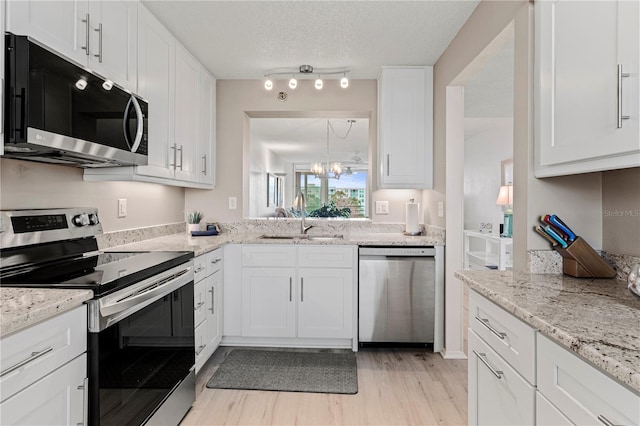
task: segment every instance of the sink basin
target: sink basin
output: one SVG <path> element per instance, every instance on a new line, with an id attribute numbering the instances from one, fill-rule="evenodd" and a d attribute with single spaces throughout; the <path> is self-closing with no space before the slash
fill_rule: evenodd
<path id="1" fill-rule="evenodd" d="M 265 234 L 258 238 L 263 239 L 286 240 L 329 240 L 344 239 L 343 235 L 339 234 Z"/>

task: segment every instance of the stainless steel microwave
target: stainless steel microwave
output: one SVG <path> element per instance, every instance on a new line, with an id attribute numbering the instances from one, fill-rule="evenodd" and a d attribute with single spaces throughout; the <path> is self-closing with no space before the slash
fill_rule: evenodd
<path id="1" fill-rule="evenodd" d="M 145 100 L 107 80 L 71 62 L 29 38 L 5 33 L 5 126 L 4 157 L 84 167 L 109 167 L 123 165 L 146 165 L 148 161 L 148 104 Z"/>

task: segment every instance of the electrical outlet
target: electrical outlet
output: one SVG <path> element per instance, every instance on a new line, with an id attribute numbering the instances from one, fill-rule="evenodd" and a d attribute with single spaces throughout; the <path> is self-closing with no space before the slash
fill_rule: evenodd
<path id="1" fill-rule="evenodd" d="M 126 217 L 127 213 L 127 199 L 118 199 L 118 218 L 122 218 Z"/>
<path id="2" fill-rule="evenodd" d="M 444 218 L 444 202 L 438 202 L 437 206 L 438 210 L 437 215 L 438 213 L 438 217 Z"/>
<path id="3" fill-rule="evenodd" d="M 389 214 L 389 202 L 387 201 L 376 201 L 375 204 L 375 208 L 376 214 L 382 215 L 386 215 Z"/>
<path id="4" fill-rule="evenodd" d="M 237 209 L 237 197 L 229 197 L 228 202 L 228 207 L 230 210 Z"/>

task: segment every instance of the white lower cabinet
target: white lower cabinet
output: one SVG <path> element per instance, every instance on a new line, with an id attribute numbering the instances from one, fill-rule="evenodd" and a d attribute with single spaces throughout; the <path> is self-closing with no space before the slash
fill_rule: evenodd
<path id="1" fill-rule="evenodd" d="M 86 358 L 87 326 L 87 309 L 85 304 L 69 311 L 0 339 L 0 425 L 32 425 L 36 424 L 59 425 L 69 425 L 86 424 L 87 409 L 87 362 Z"/>
<path id="2" fill-rule="evenodd" d="M 535 411 L 535 388 L 521 376 L 483 340 L 470 330 L 469 335 L 469 380 L 468 384 L 469 398 L 469 425 L 534 425 Z"/>
<path id="3" fill-rule="evenodd" d="M 544 426 L 571 426 L 574 424 L 561 412 L 538 391 L 536 391 L 536 424 Z"/>
<path id="4" fill-rule="evenodd" d="M 211 252 L 196 257 L 194 261 L 195 270 L 194 301 L 194 312 L 196 367 L 197 374 L 220 344 L 222 336 L 222 303 L 223 281 L 222 249 L 217 249 Z"/>
<path id="5" fill-rule="evenodd" d="M 575 355 L 546 337 L 539 334 L 537 348 L 537 376 L 539 392 L 556 406 L 561 413 L 572 423 L 582 425 L 640 425 L 640 395 L 629 390 Z"/>
<path id="6" fill-rule="evenodd" d="M 246 338 L 265 338 L 272 344 L 279 344 L 274 339 L 281 338 L 294 340 L 280 340 L 288 345 L 295 345 L 305 339 L 305 343 L 331 346 L 341 338 L 344 344 L 349 339 L 357 340 L 354 333 L 355 294 L 355 246 L 323 246 L 267 245 L 242 245 L 242 260 L 241 277 L 242 285 L 241 298 L 232 299 L 241 305 L 241 337 Z"/>

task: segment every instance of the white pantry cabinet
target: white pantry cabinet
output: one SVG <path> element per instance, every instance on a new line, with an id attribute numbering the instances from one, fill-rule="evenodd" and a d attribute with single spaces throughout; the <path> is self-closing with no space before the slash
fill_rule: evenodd
<path id="1" fill-rule="evenodd" d="M 194 289 L 194 312 L 196 367 L 196 375 L 219 345 L 222 337 L 222 327 L 223 309 L 222 305 L 223 279 L 223 252 L 221 248 L 196 257 L 194 261 L 195 282 Z"/>
<path id="2" fill-rule="evenodd" d="M 311 343 L 315 339 L 353 339 L 355 272 L 355 247 L 349 246 L 306 245 L 302 246 L 278 244 L 242 245 L 242 322 L 241 333 L 243 337 L 307 339 Z M 294 339 L 287 344 L 296 344 Z"/>
<path id="3" fill-rule="evenodd" d="M 554 0 L 536 2 L 535 7 L 535 173 L 536 177 L 556 176 L 640 166 L 640 122 L 639 118 L 640 100 L 640 1 L 582 1 Z"/>
<path id="4" fill-rule="evenodd" d="M 149 117 L 148 122 L 149 142 L 148 165 L 143 166 L 85 169 L 83 179 L 92 181 L 107 180 L 129 180 L 153 182 L 169 185 L 196 188 L 213 188 L 214 182 L 211 177 L 215 174 L 213 158 L 215 147 L 215 80 L 204 68 L 144 6 L 140 4 L 138 15 L 138 82 L 139 94 L 149 102 Z"/>
<path id="5" fill-rule="evenodd" d="M 43 1 L 21 0 L 7 0 L 7 30 L 17 35 L 28 35 L 55 51 L 130 90 L 136 93 L 137 73 L 137 1 L 109 0 L 102 1 L 92 0 Z"/>
<path id="6" fill-rule="evenodd" d="M 430 189 L 433 185 L 433 67 L 394 67 L 384 66 L 381 71 L 378 81 L 379 106 L 378 128 L 379 146 L 378 155 L 379 167 L 378 188 L 407 188 Z"/>
<path id="7" fill-rule="evenodd" d="M 0 424 L 23 425 L 41 424 L 74 425 L 86 422 L 88 412 L 86 344 L 87 328 L 87 309 L 85 304 L 74 309 L 0 339 L 0 384 L 2 391 L 0 395 Z"/>

